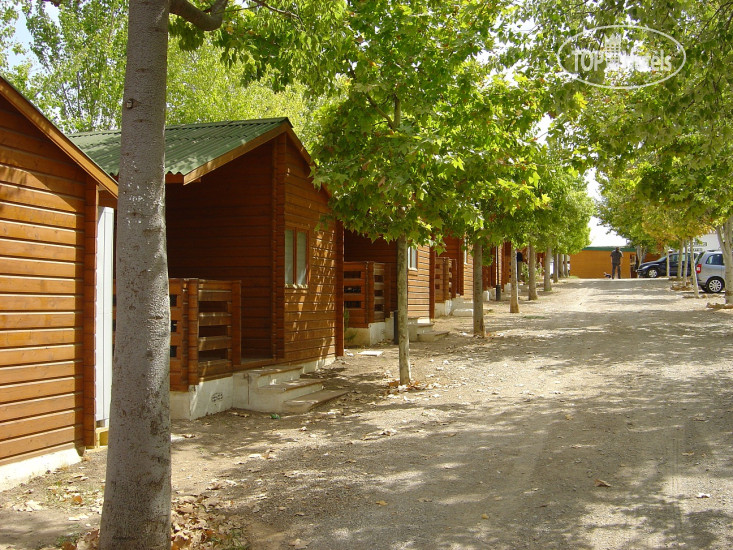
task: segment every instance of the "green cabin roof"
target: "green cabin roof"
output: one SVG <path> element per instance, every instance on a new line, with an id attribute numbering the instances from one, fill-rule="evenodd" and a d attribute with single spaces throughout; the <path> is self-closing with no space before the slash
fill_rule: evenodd
<path id="1" fill-rule="evenodd" d="M 280 129 L 284 124 L 288 128 L 293 128 L 286 116 L 278 118 L 191 124 L 167 126 L 165 132 L 165 155 L 166 173 L 175 175 L 179 174 L 184 177 L 201 167 L 233 151 L 253 142 L 268 133 Z M 119 175 L 121 133 L 118 129 L 113 131 L 95 131 L 75 134 L 70 136 L 71 141 L 108 173 L 114 176 Z"/>

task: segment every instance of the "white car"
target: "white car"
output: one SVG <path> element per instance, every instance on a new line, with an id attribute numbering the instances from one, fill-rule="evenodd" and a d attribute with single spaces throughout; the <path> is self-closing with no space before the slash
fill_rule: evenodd
<path id="1" fill-rule="evenodd" d="M 725 287 L 725 267 L 723 261 L 723 255 L 721 251 L 707 251 L 702 253 L 698 258 L 696 262 L 696 271 L 698 279 L 698 284 L 705 292 L 714 293 L 718 293 L 723 291 Z"/>

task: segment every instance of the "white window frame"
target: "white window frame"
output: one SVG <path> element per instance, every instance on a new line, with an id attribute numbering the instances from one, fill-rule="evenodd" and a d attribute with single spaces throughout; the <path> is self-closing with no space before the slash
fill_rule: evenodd
<path id="1" fill-rule="evenodd" d="M 417 247 L 409 246 L 407 250 L 407 264 L 408 270 L 418 270 L 418 251 Z"/>

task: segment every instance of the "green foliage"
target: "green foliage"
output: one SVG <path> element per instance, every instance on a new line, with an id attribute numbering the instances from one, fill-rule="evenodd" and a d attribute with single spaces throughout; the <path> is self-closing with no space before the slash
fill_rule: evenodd
<path id="1" fill-rule="evenodd" d="M 206 33 L 181 18 L 173 18 L 170 23 L 170 32 L 183 50 L 194 50 L 201 46 L 209 35 L 215 45 L 222 48 L 221 60 L 229 66 L 237 65 L 242 68 L 241 74 L 245 82 L 260 80 L 267 76 L 275 90 L 280 90 L 297 80 L 306 83 L 311 94 L 318 95 L 333 88 L 338 69 L 343 68 L 345 30 L 342 25 L 347 12 L 347 3 L 340 0 L 327 2 L 308 0 L 298 2 L 274 0 L 268 2 L 256 2 L 230 3 L 226 10 L 223 25 L 212 33 Z M 206 2 L 194 2 L 202 7 L 206 7 Z"/>
<path id="2" fill-rule="evenodd" d="M 296 132 L 307 148 L 311 148 L 314 138 L 314 131 L 311 113 L 318 105 L 318 99 L 306 99 L 305 86 L 295 81 L 278 92 L 274 91 L 267 76 L 262 80 L 243 84 L 242 67 L 224 65 L 220 60 L 222 50 L 205 40 L 197 50 L 185 51 L 180 49 L 176 43 L 170 43 L 169 53 L 166 121 L 169 125 L 199 122 L 215 122 L 225 120 L 240 120 L 288 116 Z"/>
<path id="3" fill-rule="evenodd" d="M 581 115 L 570 109 L 558 109 L 553 136 L 563 147 L 581 152 L 586 164 L 598 167 L 604 197 L 599 205 L 601 218 L 637 245 L 657 246 L 704 232 L 728 218 L 733 211 L 731 148 L 733 97 L 730 92 L 733 81 L 729 68 L 733 59 L 733 28 L 730 24 L 733 5 L 722 0 L 708 2 L 652 0 L 625 2 L 569 3 L 552 0 L 527 0 L 521 16 L 537 25 L 511 51 L 527 54 L 532 69 L 549 73 L 553 94 L 560 106 L 571 95 L 582 94 L 584 105 Z M 608 24 L 633 24 L 647 26 L 671 35 L 685 47 L 687 61 L 681 72 L 662 83 L 651 87 L 619 91 L 594 88 L 569 80 L 561 74 L 552 58 L 565 39 L 585 29 Z"/>
<path id="4" fill-rule="evenodd" d="M 73 0 L 60 3 L 54 16 L 46 2 L 29 2 L 24 4 L 27 26 L 32 38 L 30 48 L 40 69 L 31 73 L 27 70 L 24 77 L 14 83 L 65 130 L 71 132 L 118 126 L 124 74 L 124 54 L 127 36 L 126 14 L 127 6 L 125 0 Z"/>
<path id="5" fill-rule="evenodd" d="M 23 46 L 17 42 L 14 36 L 19 16 L 19 7 L 17 2 L 10 0 L 0 0 L 0 68 L 5 73 L 9 73 L 10 53 L 23 54 Z"/>
<path id="6" fill-rule="evenodd" d="M 415 243 L 439 242 L 446 228 L 459 235 L 467 226 L 483 227 L 483 217 L 476 216 L 481 201 L 498 200 L 502 209 L 515 210 L 526 195 L 522 187 L 531 183 L 515 184 L 516 171 L 530 166 L 522 151 L 509 152 L 509 144 L 520 145 L 519 137 L 531 124 L 523 113 L 533 107 L 531 99 L 520 100 L 520 91 L 512 92 L 506 82 L 487 78 L 488 68 L 475 61 L 481 52 L 493 48 L 492 27 L 501 12 L 501 6 L 473 0 L 447 3 L 424 0 L 401 2 L 386 0 L 367 0 L 353 3 L 346 24 L 343 69 L 348 78 L 341 100 L 327 107 L 322 113 L 319 143 L 313 153 L 319 164 L 316 179 L 331 191 L 333 208 L 348 228 L 375 238 L 395 239 L 402 236 Z M 501 90 L 503 98 L 491 98 L 492 91 Z M 497 169 L 497 161 L 508 167 Z"/>
<path id="7" fill-rule="evenodd" d="M 72 132 L 119 127 L 123 88 L 127 33 L 126 18 L 127 2 L 123 0 L 78 1 L 69 3 L 62 3 L 57 17 L 46 2 L 26 4 L 33 57 L 7 74 L 10 80 L 64 131 Z M 296 82 L 275 93 L 273 89 L 273 76 L 266 73 L 262 80 L 250 82 L 244 66 L 222 63 L 223 49 L 202 36 L 202 41 L 196 50 L 183 51 L 172 40 L 169 51 L 166 123 L 171 124 L 288 116 L 307 147 L 313 142 L 312 117 L 308 116 L 318 103 L 319 99 L 305 100 L 305 85 Z M 0 40 L 11 30 L 8 23 L 0 25 Z"/>

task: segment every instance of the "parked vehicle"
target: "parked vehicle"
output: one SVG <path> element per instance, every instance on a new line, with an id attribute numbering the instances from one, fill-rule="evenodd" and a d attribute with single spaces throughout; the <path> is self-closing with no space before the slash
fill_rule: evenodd
<path id="1" fill-rule="evenodd" d="M 656 260 L 642 263 L 637 269 L 637 273 L 639 277 L 655 278 L 667 275 L 667 256 L 664 256 Z M 679 269 L 679 252 L 669 252 L 669 276 L 677 276 Z M 688 276 L 692 274 L 691 267 L 691 262 L 688 262 L 688 267 L 687 271 Z"/>
<path id="2" fill-rule="evenodd" d="M 698 258 L 696 262 L 696 271 L 698 279 L 698 284 L 705 292 L 714 293 L 718 293 L 723 291 L 725 287 L 725 269 L 722 252 L 718 250 L 716 251 L 707 251 L 702 253 Z"/>

